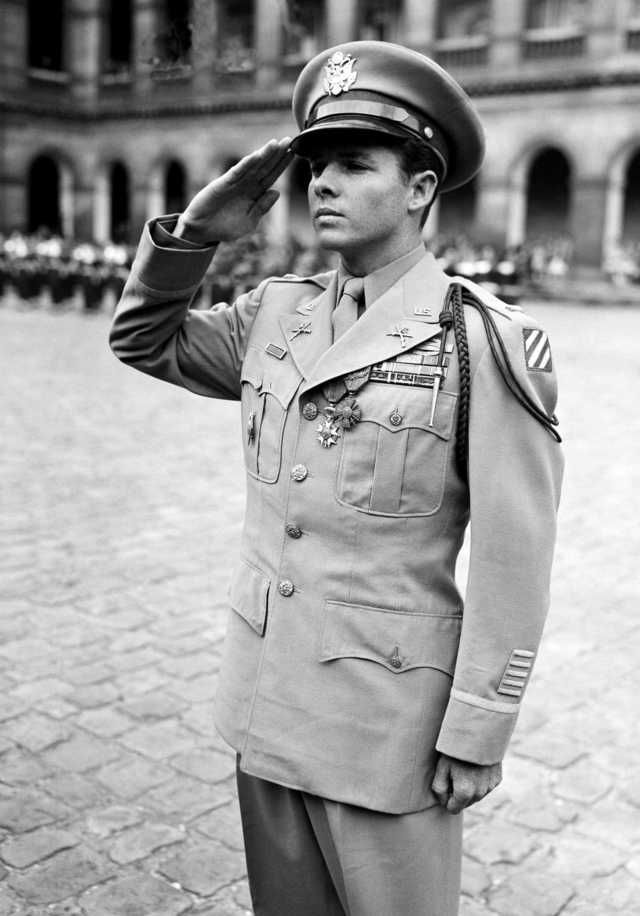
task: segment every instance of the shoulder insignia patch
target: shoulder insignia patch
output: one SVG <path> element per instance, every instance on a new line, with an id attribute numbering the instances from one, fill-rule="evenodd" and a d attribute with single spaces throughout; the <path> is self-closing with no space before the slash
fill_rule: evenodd
<path id="1" fill-rule="evenodd" d="M 540 329 L 534 328 L 523 328 L 523 339 L 526 367 L 528 371 L 537 371 L 552 372 L 552 361 L 550 344 L 548 336 L 545 332 Z"/>

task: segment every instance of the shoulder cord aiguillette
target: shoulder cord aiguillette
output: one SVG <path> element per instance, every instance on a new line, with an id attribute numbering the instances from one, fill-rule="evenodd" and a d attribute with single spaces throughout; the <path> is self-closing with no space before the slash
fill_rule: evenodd
<path id="1" fill-rule="evenodd" d="M 536 404 L 518 380 L 494 319 L 489 309 L 471 293 L 459 284 L 451 284 L 439 320 L 445 337 L 449 328 L 453 325 L 459 365 L 460 387 L 458 420 L 456 442 L 456 457 L 459 473 L 463 479 L 467 481 L 468 465 L 469 413 L 471 390 L 471 380 L 470 359 L 464 312 L 464 306 L 473 307 L 480 315 L 494 361 L 506 386 L 523 408 L 553 436 L 557 442 L 562 442 L 561 438 L 555 427 L 559 424 L 555 414 L 549 415 Z"/>

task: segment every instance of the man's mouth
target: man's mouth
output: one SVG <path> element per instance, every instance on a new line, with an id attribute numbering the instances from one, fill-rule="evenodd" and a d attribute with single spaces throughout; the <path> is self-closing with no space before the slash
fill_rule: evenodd
<path id="1" fill-rule="evenodd" d="M 321 207 L 316 210 L 314 214 L 314 219 L 322 216 L 330 216 L 339 217 L 343 215 L 339 212 L 327 207 Z"/>

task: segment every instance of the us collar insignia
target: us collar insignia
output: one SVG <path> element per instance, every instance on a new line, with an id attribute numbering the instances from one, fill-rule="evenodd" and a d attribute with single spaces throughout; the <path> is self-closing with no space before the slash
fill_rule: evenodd
<path id="1" fill-rule="evenodd" d="M 325 67 L 325 78 L 323 84 L 323 88 L 326 93 L 330 95 L 336 96 L 351 89 L 357 79 L 358 75 L 354 68 L 357 58 L 353 58 L 350 54 L 344 54 L 340 51 L 336 51 L 329 59 Z"/>

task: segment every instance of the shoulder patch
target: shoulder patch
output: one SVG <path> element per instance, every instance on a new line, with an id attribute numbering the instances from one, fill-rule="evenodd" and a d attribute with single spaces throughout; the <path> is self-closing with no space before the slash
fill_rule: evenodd
<path id="1" fill-rule="evenodd" d="M 522 330 L 526 369 L 531 372 L 552 372 L 552 360 L 550 344 L 547 333 L 538 328 L 533 328 L 523 327 Z"/>

